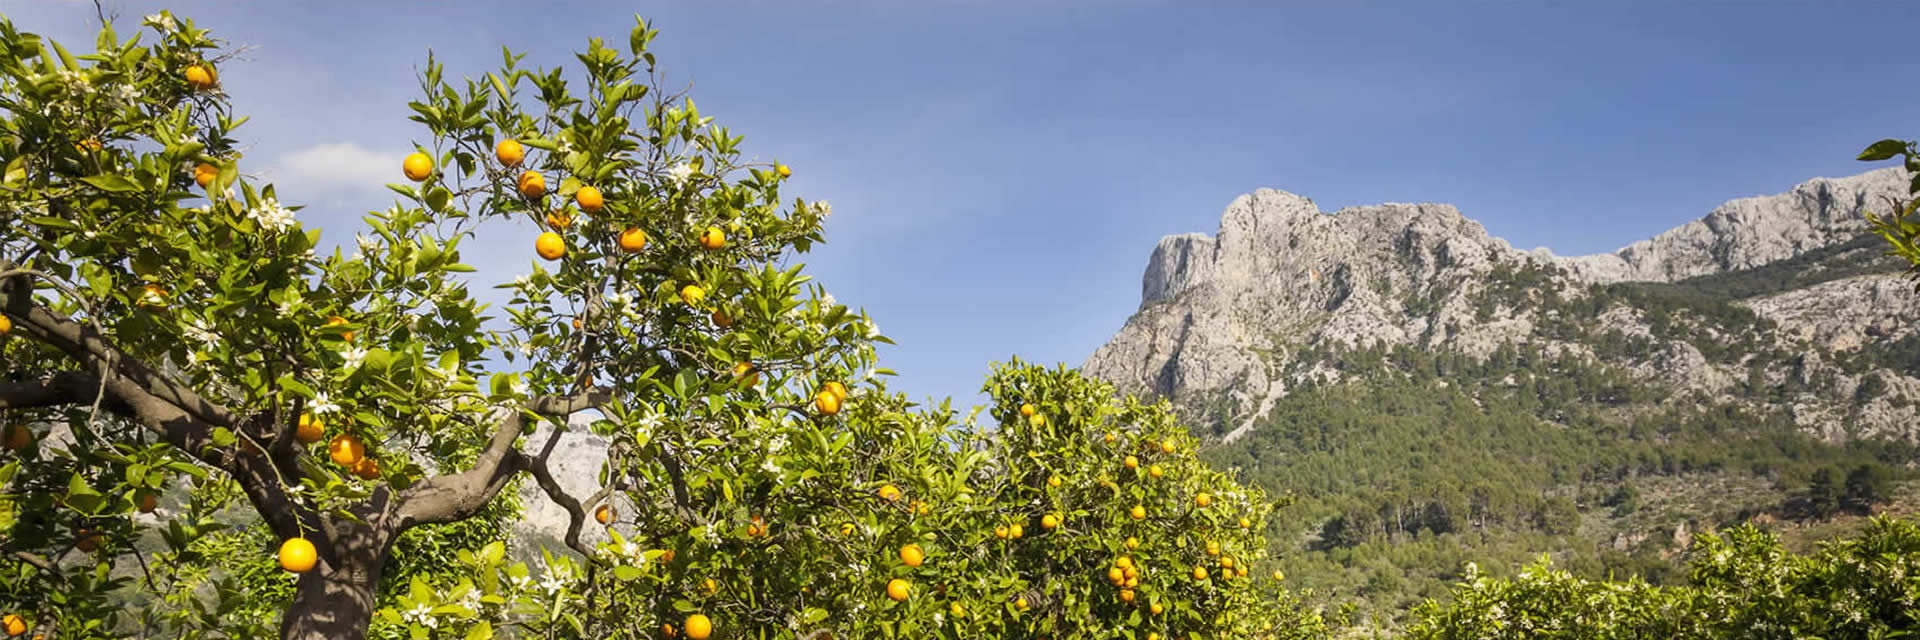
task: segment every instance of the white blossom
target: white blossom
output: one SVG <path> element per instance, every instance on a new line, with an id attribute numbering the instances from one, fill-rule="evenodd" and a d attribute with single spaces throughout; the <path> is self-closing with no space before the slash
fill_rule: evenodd
<path id="1" fill-rule="evenodd" d="M 341 355 L 346 359 L 343 368 L 348 371 L 352 371 L 358 369 L 361 365 L 364 359 L 368 354 L 367 350 L 358 346 L 354 346 L 342 351 Z"/>
<path id="2" fill-rule="evenodd" d="M 417 603 L 414 608 L 405 613 L 405 617 L 410 621 L 414 623 L 426 625 L 430 628 L 435 626 L 436 622 L 431 613 L 431 609 L 424 603 Z"/>
<path id="3" fill-rule="evenodd" d="M 162 32 L 171 32 L 177 28 L 174 20 L 170 14 L 164 12 L 146 16 L 142 19 L 144 25 L 152 26 Z"/>
<path id="4" fill-rule="evenodd" d="M 768 456 L 763 459 L 761 468 L 768 473 L 777 475 L 784 471 L 774 460 L 773 456 Z"/>
<path id="5" fill-rule="evenodd" d="M 128 103 L 138 102 L 141 97 L 141 93 L 135 85 L 123 83 L 119 85 L 115 88 L 115 98 L 121 102 Z"/>
<path id="6" fill-rule="evenodd" d="M 870 318 L 865 321 L 864 326 L 867 338 L 875 338 L 881 336 L 881 333 L 876 324 Z"/>
<path id="7" fill-rule="evenodd" d="M 518 396 L 523 396 L 527 394 L 529 390 L 529 386 L 521 377 L 515 376 L 510 379 L 509 387 L 512 393 Z M 528 345 L 522 344 L 523 350 L 530 353 L 530 349 Z"/>
<path id="8" fill-rule="evenodd" d="M 824 220 L 830 216 L 832 212 L 830 203 L 826 201 L 818 201 L 812 204 L 816 214 L 820 219 Z"/>
<path id="9" fill-rule="evenodd" d="M 830 293 L 823 293 L 823 294 L 820 300 L 823 307 L 831 308 L 837 305 L 837 299 Z"/>
<path id="10" fill-rule="evenodd" d="M 687 182 L 694 173 L 694 167 L 689 163 L 683 163 L 673 167 L 668 170 L 670 176 L 677 184 L 683 184 Z"/>
<path id="11" fill-rule="evenodd" d="M 329 394 L 325 392 L 318 392 L 312 402 L 311 409 L 312 413 L 319 415 L 323 415 L 341 412 L 341 406 L 331 401 Z"/>
<path id="12" fill-rule="evenodd" d="M 294 223 L 294 212 L 280 205 L 275 198 L 269 197 L 262 200 L 261 205 L 247 210 L 247 215 L 263 228 L 274 233 L 279 233 L 291 227 Z"/>
<path id="13" fill-rule="evenodd" d="M 205 344 L 210 348 L 216 346 L 220 343 L 219 337 L 206 323 L 204 319 L 195 317 L 191 325 L 186 328 L 186 332 L 189 338 Z"/>

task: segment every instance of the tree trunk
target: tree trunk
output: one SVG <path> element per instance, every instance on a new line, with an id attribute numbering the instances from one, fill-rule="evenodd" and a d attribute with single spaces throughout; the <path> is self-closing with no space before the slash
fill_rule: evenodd
<path id="1" fill-rule="evenodd" d="M 373 614 L 383 564 L 392 536 L 368 526 L 354 523 L 335 523 L 332 554 L 322 553 L 321 559 L 314 569 L 301 576 L 292 601 L 284 614 L 280 636 L 282 640 L 364 640 Z"/>

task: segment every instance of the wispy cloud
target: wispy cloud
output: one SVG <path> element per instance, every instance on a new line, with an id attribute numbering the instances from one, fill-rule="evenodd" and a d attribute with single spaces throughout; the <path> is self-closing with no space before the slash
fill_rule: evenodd
<path id="1" fill-rule="evenodd" d="M 275 164 L 274 180 L 296 183 L 305 188 L 329 187 L 376 190 L 397 177 L 404 153 L 371 150 L 352 142 L 336 142 L 316 145 L 282 155 Z"/>

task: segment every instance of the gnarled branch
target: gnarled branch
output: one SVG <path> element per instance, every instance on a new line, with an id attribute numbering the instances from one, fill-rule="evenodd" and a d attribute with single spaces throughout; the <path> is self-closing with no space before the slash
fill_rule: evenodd
<path id="1" fill-rule="evenodd" d="M 470 516 L 486 506 L 518 472 L 528 469 L 532 460 L 517 450 L 515 443 L 524 432 L 526 416 L 523 411 L 513 410 L 501 417 L 486 447 L 472 466 L 466 471 L 427 479 L 403 491 L 398 497 L 397 522 L 399 531 L 418 524 L 454 522 Z M 569 396 L 547 396 L 529 401 L 523 409 L 539 415 L 564 416 L 605 404 L 612 399 L 612 390 L 600 388 Z"/>

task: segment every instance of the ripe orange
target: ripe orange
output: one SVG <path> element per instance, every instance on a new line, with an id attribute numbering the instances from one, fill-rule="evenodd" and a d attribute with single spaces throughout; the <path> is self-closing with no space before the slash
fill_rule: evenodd
<path id="1" fill-rule="evenodd" d="M 1284 574 L 1279 570 L 1277 569 L 1272 572 L 1271 576 L 1274 581 L 1279 581 L 1284 579 Z"/>
<path id="2" fill-rule="evenodd" d="M 24 449 L 32 444 L 34 439 L 34 433 L 24 425 L 12 424 L 6 427 L 4 433 L 4 447 L 10 450 Z"/>
<path id="3" fill-rule="evenodd" d="M 1210 540 L 1206 542 L 1205 548 L 1208 555 L 1219 555 L 1221 549 L 1219 543 L 1213 540 Z"/>
<path id="4" fill-rule="evenodd" d="M 1234 562 L 1232 558 L 1223 556 L 1220 560 L 1220 565 L 1222 569 L 1230 570 L 1234 568 Z"/>
<path id="5" fill-rule="evenodd" d="M 751 522 L 748 529 L 748 537 L 759 537 L 768 533 L 768 529 L 764 521 L 761 516 L 757 515 L 751 517 Z"/>
<path id="6" fill-rule="evenodd" d="M 682 288 L 680 292 L 680 296 L 683 302 L 689 306 L 697 307 L 704 298 L 706 291 L 699 286 L 690 284 Z"/>
<path id="7" fill-rule="evenodd" d="M 954 602 L 950 604 L 949 615 L 955 618 L 961 618 L 965 616 L 965 610 L 959 602 Z"/>
<path id="8" fill-rule="evenodd" d="M 519 166 L 525 157 L 525 148 L 514 139 L 506 139 L 497 143 L 495 151 L 496 157 L 502 165 L 510 168 Z"/>
<path id="9" fill-rule="evenodd" d="M 575 200 L 580 209 L 589 213 L 598 213 L 604 205 L 603 195 L 595 188 L 590 186 L 582 186 L 575 194 Z"/>
<path id="10" fill-rule="evenodd" d="M 716 582 L 711 578 L 705 578 L 703 581 L 703 588 L 708 594 L 716 593 L 718 587 Z"/>
<path id="11" fill-rule="evenodd" d="M 1128 455 L 1123 459 L 1123 464 L 1126 468 L 1133 469 L 1137 469 L 1139 462 L 1136 456 Z"/>
<path id="12" fill-rule="evenodd" d="M 1008 527 L 1004 525 L 1000 525 L 995 527 L 994 533 L 996 538 L 1004 540 L 1009 538 L 1010 533 Z"/>
<path id="13" fill-rule="evenodd" d="M 710 250 L 716 250 L 724 248 L 727 243 L 725 232 L 720 228 L 716 226 L 708 226 L 700 235 L 698 239 L 700 245 L 704 248 Z"/>
<path id="14" fill-rule="evenodd" d="M 1103 439 L 1106 444 L 1110 444 L 1114 443 L 1116 439 L 1116 434 L 1109 432 L 1105 434 Z"/>
<path id="15" fill-rule="evenodd" d="M 1195 502 L 1198 507 L 1204 508 L 1210 505 L 1211 499 L 1209 494 L 1201 493 L 1196 496 Z"/>
<path id="16" fill-rule="evenodd" d="M 1024 404 L 1018 409 L 1022 417 L 1031 417 L 1037 413 L 1037 408 L 1031 404 Z"/>
<path id="17" fill-rule="evenodd" d="M 217 178 L 220 170 L 212 164 L 202 163 L 196 166 L 194 172 L 195 181 L 198 186 L 205 188 Z"/>
<path id="18" fill-rule="evenodd" d="M 814 400 L 815 407 L 822 415 L 831 416 L 837 414 L 841 407 L 841 402 L 840 397 L 831 391 L 824 388 L 816 393 Z"/>
<path id="19" fill-rule="evenodd" d="M 1162 467 L 1158 464 L 1150 465 L 1149 471 L 1149 475 L 1154 478 L 1161 478 L 1164 474 Z"/>
<path id="20" fill-rule="evenodd" d="M 1176 445 L 1173 439 L 1169 438 L 1162 441 L 1160 446 L 1164 453 L 1171 454 L 1176 451 Z"/>
<path id="21" fill-rule="evenodd" d="M 845 385 L 838 381 L 830 381 L 824 384 L 824 389 L 831 392 L 838 397 L 843 404 L 849 396 L 849 392 Z"/>
<path id="22" fill-rule="evenodd" d="M 339 465 L 351 468 L 365 457 L 365 447 L 354 435 L 342 434 L 334 438 L 329 444 L 329 453 L 332 460 Z"/>
<path id="23" fill-rule="evenodd" d="M 789 167 L 783 164 L 776 164 L 776 173 L 783 179 L 791 177 L 791 171 Z"/>
<path id="24" fill-rule="evenodd" d="M 1135 592 L 1131 589 L 1121 589 L 1119 596 L 1121 601 L 1129 603 L 1133 602 L 1135 598 Z"/>
<path id="25" fill-rule="evenodd" d="M 434 167 L 432 159 L 426 154 L 421 152 L 416 152 L 407 156 L 403 162 L 403 172 L 408 179 L 417 182 L 425 181 L 431 174 Z"/>
<path id="26" fill-rule="evenodd" d="M 311 542 L 303 538 L 293 538 L 287 540 L 281 545 L 278 556 L 280 565 L 284 570 L 295 573 L 304 573 L 312 569 L 317 561 L 317 550 Z"/>
<path id="27" fill-rule="evenodd" d="M 1137 549 L 1140 543 L 1137 537 L 1129 537 L 1125 542 L 1125 547 L 1129 550 L 1133 550 Z"/>
<path id="28" fill-rule="evenodd" d="M 1248 577 L 1248 569 L 1244 565 L 1240 565 L 1235 568 L 1235 570 L 1237 577 L 1244 578 Z"/>
<path id="29" fill-rule="evenodd" d="M 1136 520 L 1141 520 L 1145 518 L 1146 512 L 1143 505 L 1134 505 L 1130 511 L 1130 516 Z"/>
<path id="30" fill-rule="evenodd" d="M 1158 615 L 1163 612 L 1163 608 L 1161 604 L 1156 602 L 1150 604 L 1149 611 L 1154 615 Z"/>
<path id="31" fill-rule="evenodd" d="M 1124 571 L 1119 567 L 1111 567 L 1108 572 L 1107 575 L 1109 582 L 1119 585 L 1125 581 Z"/>
<path id="32" fill-rule="evenodd" d="M 676 629 L 669 623 L 662 623 L 662 631 L 663 637 L 670 639 L 674 638 L 676 635 Z"/>
<path id="33" fill-rule="evenodd" d="M 371 458 L 364 458 L 352 466 L 353 473 L 358 477 L 365 480 L 373 480 L 380 477 L 380 471 L 377 461 Z"/>
<path id="34" fill-rule="evenodd" d="M 735 365 L 732 372 L 735 378 L 744 378 L 743 384 L 747 386 L 754 386 L 758 380 L 758 373 L 755 366 L 750 362 L 742 362 Z"/>
<path id="35" fill-rule="evenodd" d="M 1251 527 L 1251 521 L 1247 518 L 1243 517 L 1239 519 L 1239 524 L 1241 528 L 1245 529 Z"/>
<path id="36" fill-rule="evenodd" d="M 529 198 L 540 198 L 546 194 L 546 185 L 543 175 L 536 171 L 529 170 L 522 173 L 517 180 L 516 188 L 523 195 Z"/>
<path id="37" fill-rule="evenodd" d="M 189 85 L 197 91 L 204 91 L 213 89 L 217 84 L 217 74 L 212 67 L 199 63 L 195 63 L 188 66 L 184 71 L 184 76 Z"/>
<path id="38" fill-rule="evenodd" d="M 1124 571 L 1125 570 L 1134 567 L 1133 560 L 1127 556 L 1122 556 L 1116 560 L 1115 565 Z"/>
<path id="39" fill-rule="evenodd" d="M 314 417 L 309 413 L 300 413 L 300 427 L 294 428 L 294 440 L 300 440 L 301 444 L 313 444 L 313 442 L 321 442 L 321 438 L 326 435 L 326 424 L 318 417 Z"/>
<path id="40" fill-rule="evenodd" d="M 1018 539 L 1024 537 L 1024 525 L 1019 523 L 1015 523 L 1009 526 L 1009 537 L 1013 539 Z"/>
<path id="41" fill-rule="evenodd" d="M 726 314 L 725 309 L 717 309 L 710 315 L 710 319 L 714 325 L 720 328 L 727 328 L 731 326 L 732 320 L 730 316 Z"/>
<path id="42" fill-rule="evenodd" d="M 1061 484 L 1061 476 L 1056 474 L 1049 476 L 1047 483 L 1049 487 L 1058 488 Z"/>
<path id="43" fill-rule="evenodd" d="M 21 617 L 15 614 L 6 614 L 4 618 L 0 618 L 0 626 L 4 626 L 7 635 L 12 636 L 19 636 L 24 634 L 28 630 L 28 626 L 25 620 Z"/>
<path id="44" fill-rule="evenodd" d="M 712 628 L 711 622 L 708 617 L 702 614 L 692 614 L 685 619 L 684 626 L 687 637 L 691 640 L 705 640 L 711 634 Z"/>
<path id="45" fill-rule="evenodd" d="M 559 234 L 549 231 L 541 234 L 536 241 L 536 251 L 540 257 L 550 261 L 560 259 L 566 253 L 565 241 Z"/>
<path id="46" fill-rule="evenodd" d="M 1208 574 L 1205 568 L 1201 566 L 1195 566 L 1192 571 L 1192 576 L 1195 581 L 1204 581 L 1208 579 Z"/>
<path id="47" fill-rule="evenodd" d="M 888 582 L 886 586 L 886 591 L 889 598 L 897 602 L 904 602 L 910 595 L 910 583 L 904 579 L 896 578 Z"/>
<path id="48" fill-rule="evenodd" d="M 673 560 L 676 552 L 672 549 L 665 549 L 660 557 L 660 562 L 670 564 Z"/>
<path id="49" fill-rule="evenodd" d="M 322 327 L 331 327 L 347 325 L 349 321 L 339 316 L 330 316 Z M 345 331 L 340 334 L 342 339 L 349 342 L 353 341 L 354 337 L 354 333 L 350 331 Z"/>
<path id="50" fill-rule="evenodd" d="M 142 513 L 151 514 L 157 509 L 157 497 L 154 493 L 148 492 L 143 492 L 139 495 L 137 508 Z"/>
<path id="51" fill-rule="evenodd" d="M 629 227 L 619 235 L 618 242 L 621 249 L 628 253 L 636 253 L 643 250 L 648 240 L 646 233 L 637 227 Z"/>
<path id="52" fill-rule="evenodd" d="M 1027 600 L 1024 596 L 1016 598 L 1014 605 L 1017 610 L 1024 611 L 1029 608 L 1029 604 Z"/>
<path id="53" fill-rule="evenodd" d="M 602 505 L 596 509 L 595 516 L 596 521 L 603 525 L 607 524 L 611 521 L 613 514 L 611 508 L 605 505 Z"/>
<path id="54" fill-rule="evenodd" d="M 1053 514 L 1045 514 L 1042 519 L 1041 522 L 1043 529 L 1051 530 L 1057 527 L 1060 523 L 1060 518 Z"/>
<path id="55" fill-rule="evenodd" d="M 1036 428 L 1043 427 L 1046 423 L 1046 419 L 1044 415 L 1041 414 L 1037 414 L 1032 416 L 1028 419 L 1031 425 Z"/>
<path id="56" fill-rule="evenodd" d="M 902 495 L 902 491 L 892 484 L 885 484 L 877 492 L 878 496 L 883 499 L 889 501 L 898 501 Z"/>
<path id="57" fill-rule="evenodd" d="M 559 210 L 549 211 L 545 219 L 546 223 L 550 229 L 557 231 L 565 230 L 571 226 L 572 221 L 570 216 Z"/>
<path id="58" fill-rule="evenodd" d="M 925 555 L 920 546 L 916 544 L 909 544 L 902 547 L 899 551 L 899 556 L 903 563 L 911 567 L 920 567 L 924 561 Z"/>

